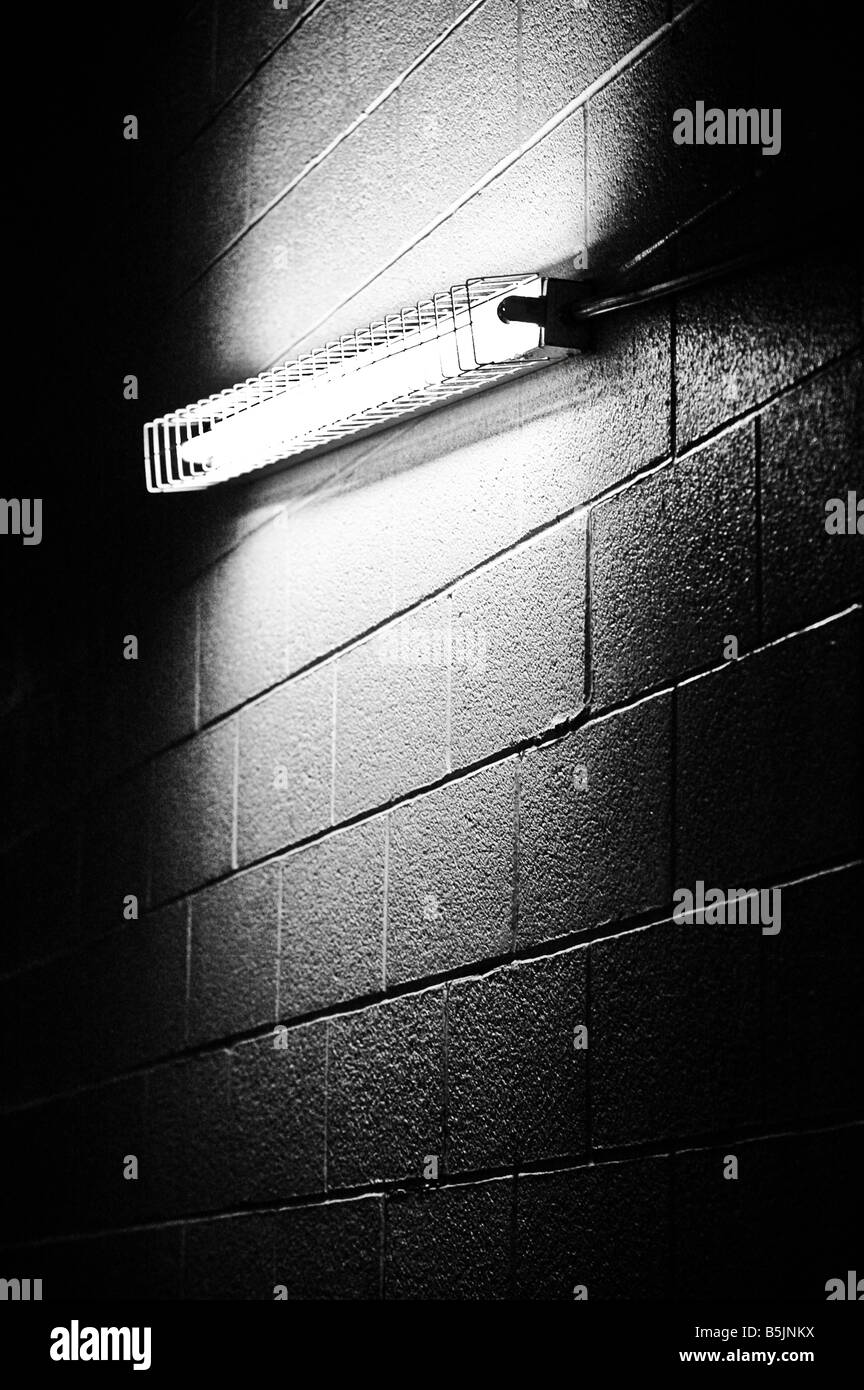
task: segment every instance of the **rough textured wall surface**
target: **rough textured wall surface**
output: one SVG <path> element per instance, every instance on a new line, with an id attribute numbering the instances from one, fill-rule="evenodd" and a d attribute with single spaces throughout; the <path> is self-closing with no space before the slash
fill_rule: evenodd
<path id="1" fill-rule="evenodd" d="M 140 139 L 114 153 L 115 290 L 104 303 L 115 471 L 128 473 L 136 511 L 97 609 L 59 668 L 41 673 L 2 714 L 3 1052 L 4 1266 L 28 1266 L 56 1296 L 268 1299 L 331 1298 L 592 1298 L 824 1297 L 825 1280 L 856 1267 L 849 1213 L 861 1164 L 861 539 L 825 531 L 825 502 L 862 486 L 861 252 L 830 240 L 844 151 L 827 141 L 843 33 L 789 34 L 780 6 L 646 0 L 577 4 L 556 0 L 319 0 L 306 6 L 208 0 L 177 10 L 122 106 L 140 116 Z M 742 249 L 772 239 L 779 254 L 727 281 L 599 320 L 591 354 L 245 486 L 142 503 L 141 423 L 466 277 L 527 269 L 568 274 L 580 251 L 592 275 L 656 281 Z M 697 103 L 784 109 L 782 151 L 674 144 L 672 112 Z M 674 920 L 676 892 L 705 888 L 781 890 L 780 928 Z M 139 373 L 139 401 L 118 400 L 125 371 Z M 792 237 L 821 211 L 824 237 Z"/>

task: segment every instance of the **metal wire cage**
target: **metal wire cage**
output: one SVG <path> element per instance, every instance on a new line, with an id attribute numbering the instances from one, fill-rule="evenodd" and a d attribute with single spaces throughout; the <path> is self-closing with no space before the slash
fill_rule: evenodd
<path id="1" fill-rule="evenodd" d="M 144 426 L 144 449 L 147 490 L 154 492 L 198 489 L 285 460 L 316 453 L 359 434 L 379 430 L 399 419 L 427 412 L 453 398 L 478 391 L 567 355 L 560 350 L 545 348 L 542 328 L 531 324 L 502 322 L 496 309 L 506 295 L 541 296 L 543 277 L 531 274 L 473 279 L 335 340 L 235 386 L 160 417 Z"/>

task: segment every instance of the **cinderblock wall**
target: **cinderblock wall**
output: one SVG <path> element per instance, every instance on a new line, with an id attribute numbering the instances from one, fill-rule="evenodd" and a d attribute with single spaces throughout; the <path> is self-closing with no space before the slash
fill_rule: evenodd
<path id="1" fill-rule="evenodd" d="M 128 273 L 113 332 L 142 397 L 122 407 L 126 467 L 141 474 L 140 423 L 468 276 L 531 269 L 568 274 L 580 252 L 591 274 L 659 279 L 773 234 L 780 256 L 727 282 L 599 321 L 591 354 L 243 487 L 151 502 L 145 522 L 164 542 L 141 573 L 122 574 L 72 664 L 4 715 L 4 971 L 0 984 L 5 1082 L 3 1264 L 44 1279 L 45 1296 L 251 1298 L 548 1298 L 822 1297 L 826 1280 L 856 1267 L 850 1212 L 861 1155 L 861 824 L 861 537 L 826 533 L 825 503 L 862 485 L 861 255 L 840 245 L 783 246 L 783 180 L 818 205 L 819 111 L 799 99 L 806 60 L 739 4 L 538 0 L 319 0 L 306 6 L 207 0 L 176 19 L 141 98 L 140 131 L 118 193 Z M 671 112 L 696 102 L 785 108 L 784 151 L 675 146 Z M 782 890 L 782 929 L 674 921 L 675 892 L 696 885 Z"/>

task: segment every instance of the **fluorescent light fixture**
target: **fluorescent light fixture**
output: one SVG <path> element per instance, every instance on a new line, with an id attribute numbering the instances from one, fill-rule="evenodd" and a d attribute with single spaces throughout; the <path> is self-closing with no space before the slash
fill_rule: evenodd
<path id="1" fill-rule="evenodd" d="M 146 478 L 149 492 L 200 489 L 280 461 L 321 452 L 349 438 L 383 429 L 399 420 L 425 413 L 457 397 L 471 394 L 566 357 L 582 343 L 578 331 L 550 333 L 546 323 L 546 305 L 554 306 L 554 286 L 566 305 L 576 292 L 572 282 L 547 280 L 538 273 L 471 280 L 375 324 L 363 328 L 247 381 L 148 423 L 144 431 Z"/>

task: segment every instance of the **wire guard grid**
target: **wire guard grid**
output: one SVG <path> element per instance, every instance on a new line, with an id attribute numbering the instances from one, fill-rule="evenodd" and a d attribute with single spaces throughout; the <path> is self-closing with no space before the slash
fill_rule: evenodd
<path id="1" fill-rule="evenodd" d="M 150 422 L 143 428 L 147 490 L 157 492 L 197 489 L 296 456 L 321 450 L 360 432 L 379 429 L 398 418 L 430 409 L 446 401 L 540 366 L 554 357 L 542 349 L 542 332 L 534 326 L 502 324 L 497 317 L 497 301 L 514 292 L 540 295 L 542 277 L 531 274 L 472 280 L 330 342 L 322 348 Z"/>

